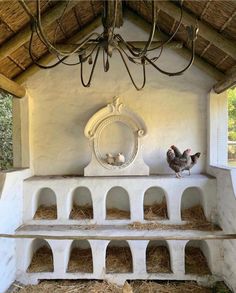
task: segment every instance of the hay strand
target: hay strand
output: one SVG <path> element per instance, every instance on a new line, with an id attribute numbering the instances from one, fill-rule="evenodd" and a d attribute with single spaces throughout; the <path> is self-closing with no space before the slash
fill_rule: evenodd
<path id="1" fill-rule="evenodd" d="M 155 202 L 151 205 L 144 205 L 144 219 L 147 220 L 157 220 L 168 219 L 167 212 L 167 207 L 166 202 L 165 200 L 160 203 Z"/>
<path id="2" fill-rule="evenodd" d="M 92 219 L 93 217 L 93 210 L 92 206 L 88 205 L 81 206 L 75 205 L 74 204 L 70 214 L 69 218 L 75 220 Z"/>
<path id="3" fill-rule="evenodd" d="M 195 274 L 202 275 L 211 274 L 210 270 L 208 266 L 207 261 L 200 248 L 196 247 L 187 246 L 185 250 L 185 272 L 188 274 Z"/>
<path id="4" fill-rule="evenodd" d="M 203 209 L 201 205 L 195 205 L 195 206 L 182 210 L 181 217 L 182 215 L 182 220 L 189 221 L 196 221 L 207 222 L 207 220 L 204 213 Z"/>
<path id="5" fill-rule="evenodd" d="M 34 220 L 52 220 L 57 219 L 57 209 L 56 205 L 46 206 L 47 205 L 43 205 L 39 206 L 34 216 Z"/>
<path id="6" fill-rule="evenodd" d="M 43 281 L 37 285 L 29 285 L 22 288 L 19 288 L 18 293 L 43 293 L 47 292 L 62 293 L 76 293 L 80 292 L 83 293 L 124 293 L 122 287 L 109 283 L 105 281 L 88 281 L 82 280 L 73 281 L 65 280 L 61 281 Z M 149 281 L 131 281 L 128 287 L 130 290 L 130 292 L 137 293 L 198 293 L 233 293 L 224 285 L 223 281 L 215 284 L 214 288 L 208 288 L 201 286 L 197 285 L 197 283 L 192 281 L 187 282 L 181 282 L 169 281 L 165 282 Z"/>
<path id="7" fill-rule="evenodd" d="M 106 218 L 109 220 L 126 219 L 130 219 L 130 211 L 122 210 L 115 208 L 111 208 L 107 209 L 107 214 Z"/>
<path id="8" fill-rule="evenodd" d="M 163 246 L 148 246 L 146 253 L 146 260 L 147 272 L 150 273 L 171 273 L 170 258 L 169 251 L 167 247 Z"/>
<path id="9" fill-rule="evenodd" d="M 107 247 L 106 256 L 106 273 L 127 273 L 132 272 L 132 257 L 131 252 L 129 247 L 113 247 L 109 246 Z"/>
<path id="10" fill-rule="evenodd" d="M 74 247 L 71 252 L 68 268 L 67 272 L 73 273 L 76 272 L 93 273 L 93 269 L 92 252 L 90 248 L 88 249 L 83 249 L 76 247 Z"/>
<path id="11" fill-rule="evenodd" d="M 31 273 L 46 272 L 53 272 L 53 259 L 52 252 L 50 248 L 46 246 L 41 246 L 34 254 L 31 263 L 27 270 L 27 272 Z"/>

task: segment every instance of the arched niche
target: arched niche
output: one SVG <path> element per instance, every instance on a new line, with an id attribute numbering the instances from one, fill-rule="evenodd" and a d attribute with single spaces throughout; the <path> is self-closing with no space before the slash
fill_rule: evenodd
<path id="1" fill-rule="evenodd" d="M 69 262 L 68 263 L 67 272 L 72 273 L 78 272 L 87 273 L 93 273 L 93 260 L 91 247 L 89 241 L 85 240 L 74 240 L 71 245 L 70 250 Z"/>
<path id="2" fill-rule="evenodd" d="M 130 204 L 128 192 L 123 188 L 119 186 L 118 186 L 111 188 L 108 192 L 106 198 L 106 220 L 111 220 L 130 219 Z"/>
<path id="3" fill-rule="evenodd" d="M 144 219 L 147 220 L 159 220 L 168 219 L 168 216 L 166 198 L 165 193 L 163 189 L 159 187 L 150 187 L 146 192 L 145 191 L 143 203 L 144 201 Z"/>
<path id="4" fill-rule="evenodd" d="M 30 247 L 29 255 L 30 255 L 29 259 L 30 263 L 28 267 L 27 272 L 31 273 L 48 272 L 52 272 L 54 271 L 53 260 L 53 255 L 52 250 L 49 244 L 46 240 L 38 239 L 34 239 L 31 244 Z"/>
<path id="5" fill-rule="evenodd" d="M 198 240 L 191 240 L 186 244 L 185 249 L 185 273 L 188 274 L 203 275 L 207 275 L 211 274 L 208 263 L 209 263 L 210 259 L 210 253 L 209 248 L 207 244 L 204 240 L 196 241 Z"/>
<path id="6" fill-rule="evenodd" d="M 84 170 L 84 176 L 113 176 L 136 175 L 149 175 L 149 167 L 144 163 L 141 152 L 143 138 L 147 132 L 146 126 L 142 118 L 132 111 L 122 103 L 120 102 L 119 98 L 115 97 L 112 103 L 101 109 L 90 118 L 85 128 L 84 133 L 86 137 L 90 140 L 90 144 L 92 151 L 92 157 L 90 163 Z"/>
<path id="7" fill-rule="evenodd" d="M 166 241 L 149 241 L 149 243 L 146 250 L 146 269 L 148 273 L 171 273 L 171 265 L 169 249 L 168 244 Z"/>
<path id="8" fill-rule="evenodd" d="M 57 219 L 57 201 L 55 192 L 52 189 L 48 188 L 43 188 L 38 191 L 38 192 L 35 198 L 35 204 L 34 202 L 35 208 L 34 220 L 53 220 Z"/>
<path id="9" fill-rule="evenodd" d="M 127 241 L 119 241 L 113 240 L 109 242 L 109 243 L 106 250 L 106 273 L 132 273 L 133 269 L 132 253 L 131 252 L 129 245 Z"/>
<path id="10" fill-rule="evenodd" d="M 93 207 L 92 198 L 90 190 L 86 187 L 78 187 L 73 191 L 71 199 L 71 207 L 70 214 L 69 218 L 75 220 L 93 219 Z"/>
<path id="11" fill-rule="evenodd" d="M 197 187 L 190 187 L 186 189 L 185 189 L 182 195 L 181 204 L 181 214 L 182 220 L 191 221 L 206 221 L 206 218 L 204 212 L 202 191 Z"/>

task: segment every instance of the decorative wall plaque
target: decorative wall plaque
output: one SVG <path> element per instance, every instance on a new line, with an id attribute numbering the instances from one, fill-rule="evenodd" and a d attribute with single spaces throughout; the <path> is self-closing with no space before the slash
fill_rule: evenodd
<path id="1" fill-rule="evenodd" d="M 142 144 L 142 138 L 146 135 L 147 131 L 144 121 L 141 118 L 122 103 L 120 102 L 119 98 L 115 97 L 112 103 L 101 109 L 91 117 L 86 126 L 84 132 L 86 137 L 90 140 L 90 144 L 92 149 L 92 157 L 90 163 L 84 170 L 84 176 L 112 176 L 135 175 L 149 175 L 149 167 L 144 163 L 141 152 Z"/>

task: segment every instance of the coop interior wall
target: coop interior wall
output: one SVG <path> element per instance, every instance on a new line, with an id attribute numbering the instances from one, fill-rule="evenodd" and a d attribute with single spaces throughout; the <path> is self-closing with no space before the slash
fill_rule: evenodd
<path id="1" fill-rule="evenodd" d="M 114 96 L 119 96 L 123 102 L 144 119 L 149 133 L 143 142 L 143 156 L 145 161 L 150 167 L 151 173 L 169 173 L 170 171 L 166 163 L 165 154 L 170 145 L 175 144 L 183 150 L 189 147 L 195 152 L 199 151 L 203 154 L 198 164 L 192 171 L 198 173 L 205 170 L 206 150 L 206 108 L 207 94 L 215 81 L 194 66 L 183 76 L 171 78 L 163 75 L 148 67 L 147 74 L 147 86 L 140 92 L 135 90 L 131 83 L 119 56 L 115 53 L 111 60 L 109 73 L 103 73 L 100 55 L 92 84 L 90 88 L 83 88 L 80 82 L 80 67 L 69 67 L 62 65 L 46 71 L 42 70 L 29 77 L 25 83 L 29 97 L 30 145 L 31 163 L 36 175 L 61 174 L 83 174 L 84 167 L 90 162 L 91 152 L 88 139 L 84 135 L 84 128 L 88 120 L 96 111 L 110 102 Z M 167 49 L 158 63 L 163 69 L 176 70 L 183 68 L 187 62 L 174 51 Z M 126 39 L 132 39 L 134 35 L 140 40 L 146 40 L 148 36 L 142 29 L 137 27 L 130 22 L 126 22 L 123 32 Z M 132 65 L 131 69 L 138 83 L 141 83 L 141 72 L 139 67 Z M 112 138 L 108 136 L 104 138 L 103 146 Z"/>

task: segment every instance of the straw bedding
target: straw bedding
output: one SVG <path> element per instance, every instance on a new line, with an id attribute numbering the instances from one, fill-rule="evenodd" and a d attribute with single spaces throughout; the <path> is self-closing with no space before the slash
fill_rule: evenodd
<path id="1" fill-rule="evenodd" d="M 110 220 L 123 219 L 130 219 L 130 211 L 121 210 L 116 208 L 109 208 L 111 209 L 107 209 L 107 214 L 106 218 Z"/>
<path id="2" fill-rule="evenodd" d="M 156 202 L 151 205 L 145 205 L 144 208 L 144 219 L 147 220 L 157 220 L 168 219 L 167 212 L 167 206 L 165 201 L 160 202 L 162 203 L 158 203 Z"/>
<path id="3" fill-rule="evenodd" d="M 76 247 L 72 249 L 68 266 L 68 268 L 67 272 L 78 272 L 91 273 L 93 272 L 93 268 L 92 253 L 90 248 L 86 249 L 81 249 Z"/>
<path id="4" fill-rule="evenodd" d="M 42 205 L 40 206 L 39 206 L 35 214 L 34 219 L 35 220 L 52 220 L 57 219 L 57 209 L 56 205 L 47 206 L 43 205 Z"/>
<path id="5" fill-rule="evenodd" d="M 34 254 L 30 265 L 27 270 L 27 272 L 31 273 L 40 272 L 53 272 L 53 259 L 52 252 L 50 248 L 46 246 L 43 246 L 37 250 Z"/>
<path id="6" fill-rule="evenodd" d="M 203 209 L 201 205 L 196 205 L 187 209 L 182 210 L 181 217 L 182 215 L 182 220 L 189 221 L 198 221 L 205 222 L 207 221 L 205 216 L 204 213 Z"/>
<path id="7" fill-rule="evenodd" d="M 205 257 L 200 249 L 200 248 L 195 247 L 187 246 L 185 250 L 185 270 L 186 274 L 195 274 L 202 275 L 211 274 L 210 270 L 209 268 Z"/>
<path id="8" fill-rule="evenodd" d="M 62 293 L 79 293 L 77 292 L 86 293 L 147 293 L 198 293 L 232 293 L 222 282 L 217 283 L 214 288 L 207 288 L 200 286 L 195 282 L 166 282 L 144 281 L 132 281 L 128 284 L 126 282 L 123 288 L 107 282 L 105 281 L 70 281 L 66 280 L 64 281 L 43 281 L 37 285 L 29 285 L 24 287 L 17 284 L 15 285 L 16 290 L 8 292 L 10 293 L 14 292 L 23 293 L 43 293 L 47 292 Z M 129 290 L 126 289 L 128 286 Z"/>
<path id="9" fill-rule="evenodd" d="M 149 246 L 147 249 L 146 255 L 147 259 L 146 260 L 147 272 L 150 273 L 171 273 L 170 258 L 169 252 L 167 247 L 163 246 Z"/>
<path id="10" fill-rule="evenodd" d="M 106 272 L 109 273 L 127 273 L 132 272 L 132 257 L 131 252 L 129 247 L 113 247 L 109 246 L 107 247 L 106 256 Z"/>
<path id="11" fill-rule="evenodd" d="M 92 206 L 86 205 L 83 206 L 73 205 L 73 207 L 71 211 L 70 216 L 69 218 L 75 220 L 92 219 L 93 217 L 93 210 Z"/>

